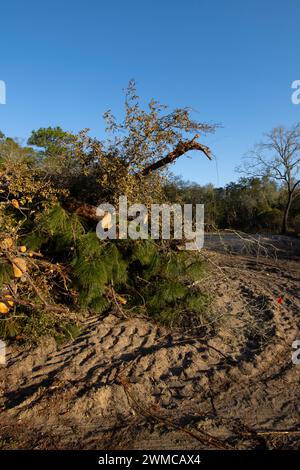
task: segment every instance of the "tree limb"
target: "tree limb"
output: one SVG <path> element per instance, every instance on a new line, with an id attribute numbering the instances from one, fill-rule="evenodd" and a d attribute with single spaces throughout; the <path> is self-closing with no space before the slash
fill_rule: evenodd
<path id="1" fill-rule="evenodd" d="M 194 140 L 199 136 L 195 136 L 191 141 L 185 142 L 180 141 L 175 148 L 175 149 L 163 158 L 146 167 L 141 171 L 141 175 L 146 176 L 158 169 L 159 169 L 172 162 L 190 150 L 198 150 L 204 153 L 207 158 L 211 160 L 211 154 L 210 149 L 206 146 Z"/>

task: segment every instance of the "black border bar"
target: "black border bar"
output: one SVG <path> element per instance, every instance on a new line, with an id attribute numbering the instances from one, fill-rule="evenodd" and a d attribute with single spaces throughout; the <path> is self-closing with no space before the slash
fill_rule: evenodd
<path id="1" fill-rule="evenodd" d="M 265 451 L 217 451 L 193 450 L 187 451 L 177 450 L 164 451 L 156 450 L 145 451 L 137 450 L 117 450 L 119 451 L 87 450 L 51 450 L 47 451 L 37 450 L 2 450 L 0 453 L 0 465 L 4 470 L 4 465 L 15 465 L 23 467 L 29 465 L 34 468 L 41 468 L 41 466 L 53 467 L 59 465 L 75 468 L 103 468 L 112 467 L 127 468 L 131 469 L 143 466 L 154 467 L 161 465 L 174 466 L 182 465 L 197 468 L 207 468 L 213 465 L 230 465 L 234 468 L 241 468 L 241 465 L 245 464 L 257 467 L 257 466 L 274 464 L 278 465 L 299 464 L 300 457 L 298 451 L 279 451 L 275 450 Z"/>

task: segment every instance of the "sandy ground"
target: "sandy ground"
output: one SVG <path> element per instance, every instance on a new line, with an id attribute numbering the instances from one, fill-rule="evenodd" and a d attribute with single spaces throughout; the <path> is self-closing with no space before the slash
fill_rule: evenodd
<path id="1" fill-rule="evenodd" d="M 292 433 L 300 428 L 300 365 L 294 365 L 291 360 L 293 340 L 300 339 L 300 261 L 295 250 L 293 258 L 281 239 L 278 253 L 267 256 L 267 252 L 248 250 L 214 250 L 213 245 L 205 254 L 209 259 L 211 270 L 206 282 L 214 293 L 217 323 L 211 327 L 210 335 L 205 337 L 200 331 L 184 332 L 160 327 L 146 319 L 122 318 L 112 313 L 103 318 L 92 318 L 86 325 L 82 335 L 72 342 L 59 347 L 52 340 L 33 350 L 8 348 L 7 366 L 0 369 L 1 402 L 0 433 L 0 448 L 7 449 L 25 448 L 46 449 L 202 449 L 225 448 L 249 449 L 268 448 L 300 448 L 300 434 Z M 282 305 L 276 301 L 281 296 L 285 296 Z M 286 434 L 281 431 L 294 431 Z"/>

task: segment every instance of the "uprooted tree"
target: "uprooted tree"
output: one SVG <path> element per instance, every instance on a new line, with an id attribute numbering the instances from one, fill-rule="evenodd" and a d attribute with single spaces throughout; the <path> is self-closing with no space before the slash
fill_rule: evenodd
<path id="1" fill-rule="evenodd" d="M 84 214 L 84 204 L 98 204 L 103 201 L 115 203 L 120 195 L 126 195 L 129 202 L 144 201 L 146 196 L 149 200 L 161 198 L 161 190 L 164 177 L 162 171 L 165 167 L 190 150 L 198 150 L 210 159 L 210 149 L 197 141 L 199 135 L 215 131 L 216 126 L 191 120 L 189 109 L 176 109 L 170 113 L 165 113 L 166 107 L 153 100 L 148 104 L 148 111 L 141 108 L 136 94 L 134 82 L 130 82 L 125 97 L 125 116 L 123 121 L 118 124 L 111 111 L 105 112 L 107 139 L 101 141 L 88 135 L 88 128 L 76 135 L 65 132 L 58 128 L 40 129 L 32 133 L 28 143 L 41 148 L 39 155 L 48 178 L 57 187 L 68 190 L 69 199 L 66 203 L 72 202 Z"/>
<path id="2" fill-rule="evenodd" d="M 193 313 L 200 318 L 208 304 L 208 296 L 194 283 L 203 273 L 203 262 L 194 256 L 174 250 L 170 244 L 141 240 L 135 243 L 128 241 L 100 241 L 95 234 L 96 207 L 103 202 L 116 203 L 121 195 L 127 196 L 129 203 L 140 202 L 145 204 L 164 201 L 163 185 L 167 177 L 167 166 L 189 150 L 198 150 L 210 159 L 210 149 L 198 141 L 199 135 L 215 131 L 216 126 L 191 120 L 189 109 L 176 109 L 168 114 L 165 107 L 152 99 L 146 111 L 140 105 L 133 81 L 126 91 L 124 120 L 119 124 L 109 110 L 104 116 L 107 123 L 107 139 L 101 140 L 91 137 L 86 129 L 76 134 L 58 128 L 44 128 L 33 132 L 26 148 L 0 134 L 0 336 L 6 337 L 38 336 L 54 328 L 58 334 L 74 335 L 75 312 L 82 309 L 87 312 L 101 313 L 113 306 L 119 311 L 128 311 L 153 316 L 172 323 Z"/>

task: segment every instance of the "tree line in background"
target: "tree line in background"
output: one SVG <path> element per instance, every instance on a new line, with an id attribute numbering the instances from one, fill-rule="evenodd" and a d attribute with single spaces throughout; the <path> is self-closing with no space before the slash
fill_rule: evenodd
<path id="1" fill-rule="evenodd" d="M 237 170 L 244 175 L 236 182 L 232 182 L 223 188 L 215 188 L 211 185 L 201 186 L 194 183 L 187 183 L 178 179 L 167 185 L 167 194 L 172 199 L 205 204 L 205 210 L 206 228 L 233 229 L 249 232 L 262 231 L 285 234 L 290 231 L 300 232 L 300 122 L 288 128 L 278 126 L 265 135 L 263 141 L 255 145 L 253 149 L 246 155 L 242 164 Z"/>
<path id="2" fill-rule="evenodd" d="M 288 197 L 285 188 L 266 176 L 262 178 L 252 177 L 242 177 L 236 182 L 232 182 L 223 187 L 216 188 L 211 183 L 203 186 L 196 183 L 185 182 L 178 177 L 166 185 L 166 195 L 172 202 L 197 203 L 203 203 L 205 207 L 205 230 L 226 229 L 233 229 L 251 233 L 256 232 L 281 233 L 285 210 Z M 292 233 L 296 228 L 299 232 L 300 214 L 300 194 L 298 193 L 294 199 L 289 212 L 289 223 L 288 230 Z"/>

